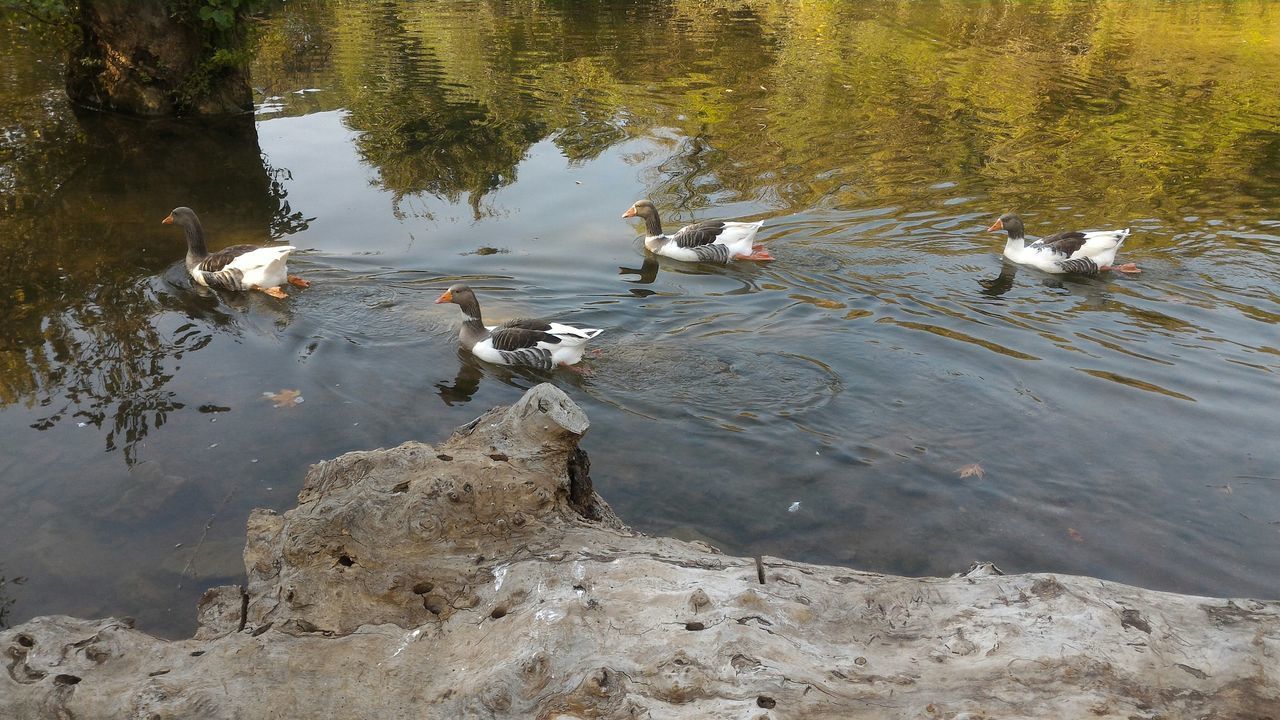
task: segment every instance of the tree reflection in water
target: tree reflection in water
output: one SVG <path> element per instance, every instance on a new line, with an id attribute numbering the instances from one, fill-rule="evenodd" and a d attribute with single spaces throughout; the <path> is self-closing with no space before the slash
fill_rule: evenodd
<path id="1" fill-rule="evenodd" d="M 16 189 L 12 211 L 0 218 L 0 283 L 9 290 L 0 301 L 0 404 L 22 403 L 43 409 L 32 427 L 43 431 L 69 419 L 104 430 L 107 451 L 120 450 L 127 465 L 138 461 L 138 444 L 182 405 L 168 388 L 176 361 L 210 343 L 213 328 L 236 332 L 234 319 L 215 298 L 192 292 L 185 274 L 173 263 L 183 255 L 182 239 L 162 230 L 158 222 L 174 205 L 185 204 L 201 208 L 213 227 L 233 228 L 237 241 L 260 242 L 306 229 L 307 219 L 289 206 L 283 183 L 289 171 L 265 167 L 252 118 L 194 125 L 175 121 L 149 121 L 68 110 L 58 106 L 29 108 L 20 118 L 25 143 L 11 148 L 5 167 Z M 166 313 L 198 322 L 156 323 Z M 233 233 L 214 233 L 216 243 L 231 244 Z"/>

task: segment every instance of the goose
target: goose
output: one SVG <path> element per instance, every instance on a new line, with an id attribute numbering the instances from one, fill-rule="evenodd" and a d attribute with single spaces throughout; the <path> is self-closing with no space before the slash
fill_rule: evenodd
<path id="1" fill-rule="evenodd" d="M 485 326 L 482 320 L 480 308 L 474 292 L 467 284 L 458 283 L 448 288 L 435 302 L 458 304 L 466 317 L 460 333 L 461 344 L 479 359 L 495 364 L 525 367 L 548 371 L 560 366 L 572 366 L 581 360 L 586 342 L 598 336 L 603 329 L 581 328 L 561 323 L 536 319 L 516 319 L 494 326 Z"/>
<path id="2" fill-rule="evenodd" d="M 207 250 L 202 226 L 195 212 L 187 207 L 176 207 L 161 223 L 168 225 L 179 225 L 184 230 L 188 246 L 185 262 L 188 272 L 197 284 L 207 287 L 231 291 L 258 290 L 277 298 L 289 297 L 280 287 L 286 283 L 301 288 L 309 287 L 310 282 L 287 273 L 286 258 L 296 248 L 292 246 L 261 247 L 247 244 L 234 245 L 212 253 Z"/>
<path id="3" fill-rule="evenodd" d="M 1095 275 L 1100 271 L 1111 270 L 1127 273 L 1138 273 L 1142 271 L 1133 263 L 1118 265 L 1113 264 L 1119 248 L 1130 233 L 1130 229 L 1085 232 L 1073 231 L 1062 232 L 1025 244 L 1024 224 L 1016 214 L 1007 213 L 999 217 L 988 229 L 989 233 L 1001 230 L 1007 231 L 1008 238 L 1003 255 L 1016 263 L 1029 265 L 1050 273 L 1076 273 Z"/>
<path id="4" fill-rule="evenodd" d="M 761 245 L 753 245 L 753 239 L 764 222 L 706 221 L 686 225 L 671 235 L 664 234 L 658 212 L 655 206 L 648 200 L 638 200 L 621 216 L 625 218 L 642 217 L 646 224 L 645 247 L 653 253 L 688 262 L 713 262 L 725 264 L 734 259 L 761 261 L 774 260 L 773 256 Z"/>

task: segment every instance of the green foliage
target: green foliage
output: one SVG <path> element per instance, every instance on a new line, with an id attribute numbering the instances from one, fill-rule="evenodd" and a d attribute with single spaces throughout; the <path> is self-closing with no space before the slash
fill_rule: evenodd
<path id="1" fill-rule="evenodd" d="M 237 11 L 242 4 L 240 0 L 206 0 L 198 10 L 198 17 L 207 25 L 212 26 L 224 31 L 230 30 L 235 23 Z"/>
<path id="2" fill-rule="evenodd" d="M 216 81 L 223 73 L 248 66 L 252 60 L 254 45 L 252 14 L 268 4 L 267 0 L 170 0 L 175 13 L 194 18 L 204 29 L 205 40 L 201 62 L 183 81 L 174 93 L 180 105 L 191 106 L 210 92 Z"/>
<path id="3" fill-rule="evenodd" d="M 0 12 L 7 11 L 19 12 L 39 21 L 49 23 L 58 21 L 66 17 L 68 9 L 64 0 L 0 0 Z"/>
<path id="4" fill-rule="evenodd" d="M 241 30 L 246 18 L 267 5 L 269 0 L 168 0 L 173 13 L 178 16 L 190 14 L 206 27 L 221 34 Z M 0 0 L 0 12 L 8 10 L 22 13 L 42 22 L 60 22 L 66 19 L 70 10 L 79 5 L 92 2 L 92 0 Z"/>
<path id="5" fill-rule="evenodd" d="M 207 28 L 225 37 L 235 34 L 244 34 L 248 29 L 248 24 L 252 14 L 259 11 L 268 5 L 270 0 L 171 0 L 176 8 L 188 9 L 194 1 L 194 15 Z"/>

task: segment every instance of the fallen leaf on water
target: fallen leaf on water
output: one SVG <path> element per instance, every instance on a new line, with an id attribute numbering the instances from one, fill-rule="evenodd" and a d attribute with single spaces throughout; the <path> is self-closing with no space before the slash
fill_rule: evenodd
<path id="1" fill-rule="evenodd" d="M 303 402 L 303 398 L 299 390 L 291 389 L 283 389 L 277 393 L 265 392 L 262 394 L 271 400 L 276 408 L 290 407 Z"/>
<path id="2" fill-rule="evenodd" d="M 1084 541 L 1083 537 L 1076 529 L 1068 527 L 1066 532 L 1071 539 L 1076 542 L 1080 543 Z"/>
<path id="3" fill-rule="evenodd" d="M 979 463 L 974 463 L 955 469 L 961 479 L 977 475 L 978 479 L 983 479 L 985 476 L 985 472 Z"/>
<path id="4" fill-rule="evenodd" d="M 844 309 L 847 305 L 838 301 L 813 297 L 799 294 L 792 294 L 787 297 L 792 299 L 826 309 Z"/>

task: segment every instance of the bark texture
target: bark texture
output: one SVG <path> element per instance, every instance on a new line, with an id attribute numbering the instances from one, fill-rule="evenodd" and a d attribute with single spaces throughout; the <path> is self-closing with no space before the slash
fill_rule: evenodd
<path id="1" fill-rule="evenodd" d="M 704 545 L 631 533 L 591 488 L 585 456 L 577 443 L 589 426 L 583 412 L 555 387 L 541 384 L 510 408 L 492 410 L 435 447 L 413 442 L 388 450 L 350 453 L 310 468 L 296 508 L 283 514 L 257 510 L 250 516 L 245 557 L 248 585 L 213 588 L 199 604 L 200 630 L 192 640 L 164 642 L 133 629 L 127 621 L 42 617 L 0 634 L 0 717 L 151 718 L 365 717 L 392 718 L 1277 718 L 1280 714 L 1280 603 L 1179 596 L 1081 577 L 1035 574 L 1007 576 L 987 564 L 952 578 L 903 578 L 781 560 L 728 557 Z"/>
<path id="2" fill-rule="evenodd" d="M 169 0 L 81 0 L 72 10 L 81 38 L 67 65 L 67 93 L 73 101 L 91 108 L 148 116 L 237 114 L 253 110 L 243 29 L 221 32 L 201 22 L 195 14 L 196 3 L 176 3 Z M 223 53 L 215 60 L 216 49 Z"/>

